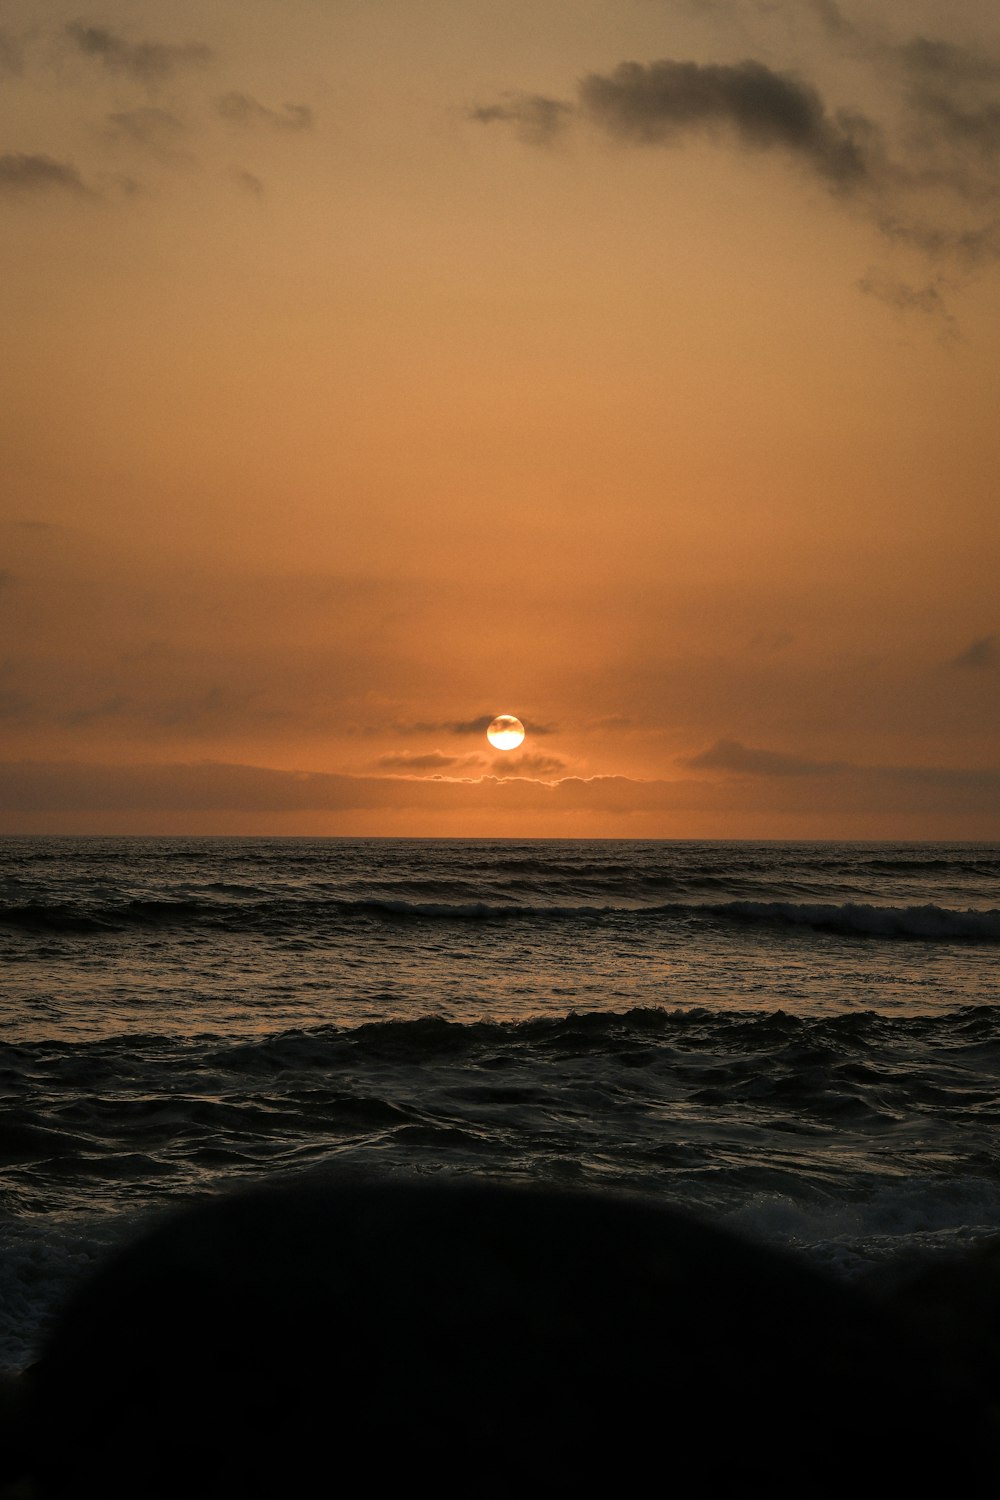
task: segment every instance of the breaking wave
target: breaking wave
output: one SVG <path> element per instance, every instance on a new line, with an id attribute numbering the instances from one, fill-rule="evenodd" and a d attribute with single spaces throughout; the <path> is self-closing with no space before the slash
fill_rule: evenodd
<path id="1" fill-rule="evenodd" d="M 212 928 L 235 932 L 276 932 L 292 927 L 320 932 L 333 926 L 359 922 L 444 923 L 563 922 L 716 922 L 796 927 L 853 937 L 972 943 L 1000 943 L 1000 909 L 951 909 L 932 904 L 901 906 L 739 900 L 712 903 L 678 902 L 654 905 L 520 903 L 494 900 L 428 901 L 370 897 L 358 900 L 331 899 L 275 901 L 138 900 L 100 905 L 41 903 L 0 906 L 0 925 L 25 930 L 87 934 L 135 928 Z"/>

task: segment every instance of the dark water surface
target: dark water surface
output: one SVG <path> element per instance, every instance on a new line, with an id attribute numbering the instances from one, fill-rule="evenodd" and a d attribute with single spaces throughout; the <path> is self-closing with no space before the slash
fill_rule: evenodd
<path id="1" fill-rule="evenodd" d="M 9 838 L 0 842 L 0 1363 L 14 1368 L 31 1358 L 50 1310 L 104 1250 L 155 1208 L 236 1180 L 297 1171 L 332 1161 L 641 1189 L 853 1274 L 891 1254 L 955 1248 L 1000 1231 L 1000 848 L 984 845 Z"/>

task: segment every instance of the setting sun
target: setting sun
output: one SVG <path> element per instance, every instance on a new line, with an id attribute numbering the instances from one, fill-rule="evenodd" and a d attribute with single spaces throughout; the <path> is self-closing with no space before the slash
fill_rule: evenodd
<path id="1" fill-rule="evenodd" d="M 521 721 L 513 715 L 500 715 L 493 720 L 485 732 L 490 743 L 496 750 L 509 751 L 518 748 L 525 740 L 525 730 Z"/>

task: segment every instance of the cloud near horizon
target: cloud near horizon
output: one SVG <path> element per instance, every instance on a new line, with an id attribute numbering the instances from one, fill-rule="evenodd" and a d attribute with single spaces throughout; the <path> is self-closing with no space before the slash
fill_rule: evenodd
<path id="1" fill-rule="evenodd" d="M 819 762 L 770 750 L 747 747 L 735 740 L 721 739 L 706 750 L 691 756 L 680 757 L 678 763 L 688 769 L 732 772 L 739 775 L 768 776 L 826 776 L 853 769 L 842 762 Z"/>
<path id="2" fill-rule="evenodd" d="M 465 767 L 482 767 L 484 759 L 478 755 L 466 756 L 449 755 L 439 751 L 433 751 L 421 754 L 407 751 L 383 754 L 375 763 L 380 769 L 406 774 L 439 773 Z"/>
<path id="3" fill-rule="evenodd" d="M 221 762 L 115 765 L 23 761 L 0 765 L 0 812 L 9 815 L 44 815 L 51 818 L 80 813 L 266 814 L 422 811 L 435 817 L 451 814 L 555 814 L 622 816 L 695 812 L 739 814 L 741 797 L 723 777 L 641 780 L 619 775 L 568 776 L 552 781 L 519 776 L 484 775 L 472 778 L 300 772 Z M 925 807 L 928 786 L 935 787 L 940 812 L 989 822 L 1000 831 L 1000 771 L 920 767 L 845 767 L 835 776 L 782 771 L 757 772 L 774 793 L 759 804 L 765 812 L 793 815 L 908 813 Z M 669 820 L 659 836 L 669 835 Z"/>
<path id="4" fill-rule="evenodd" d="M 749 747 L 736 740 L 721 739 L 704 751 L 691 756 L 679 757 L 677 763 L 688 770 L 718 771 L 732 776 L 774 779 L 794 778 L 850 782 L 855 786 L 930 786 L 945 788 L 978 790 L 1000 800 L 1000 768 L 980 768 L 925 766 L 864 765 L 847 761 L 817 761 L 763 748 Z"/>
<path id="5" fill-rule="evenodd" d="M 525 776 L 547 780 L 557 779 L 568 770 L 567 762 L 560 757 L 527 752 L 502 752 L 493 759 L 493 774 L 502 779 Z"/>
<path id="6" fill-rule="evenodd" d="M 434 733 L 446 733 L 458 736 L 485 735 L 489 726 L 497 715 L 496 713 L 486 713 L 467 720 L 421 721 L 395 724 L 392 728 L 394 732 L 400 735 L 410 735 Z M 556 733 L 557 725 L 531 720 L 521 715 L 521 721 L 524 726 L 526 735 L 535 736 L 543 736 Z"/>

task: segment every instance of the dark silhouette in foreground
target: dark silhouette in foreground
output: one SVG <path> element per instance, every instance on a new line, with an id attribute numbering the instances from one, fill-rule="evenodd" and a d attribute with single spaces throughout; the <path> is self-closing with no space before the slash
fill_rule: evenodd
<path id="1" fill-rule="evenodd" d="M 823 1493 L 849 1484 L 853 1491 L 978 1482 L 995 1436 L 988 1401 L 958 1369 L 898 1323 L 891 1311 L 800 1263 L 643 1200 L 460 1181 L 336 1180 L 273 1186 L 211 1201 L 171 1218 L 108 1263 L 68 1306 L 30 1380 L 26 1460 L 35 1496 L 182 1497 L 335 1495 L 363 1488 L 376 1494 L 423 1485 L 440 1494 L 471 1496 L 574 1489 L 710 1493 L 721 1483 L 757 1482 L 770 1494 Z"/>

